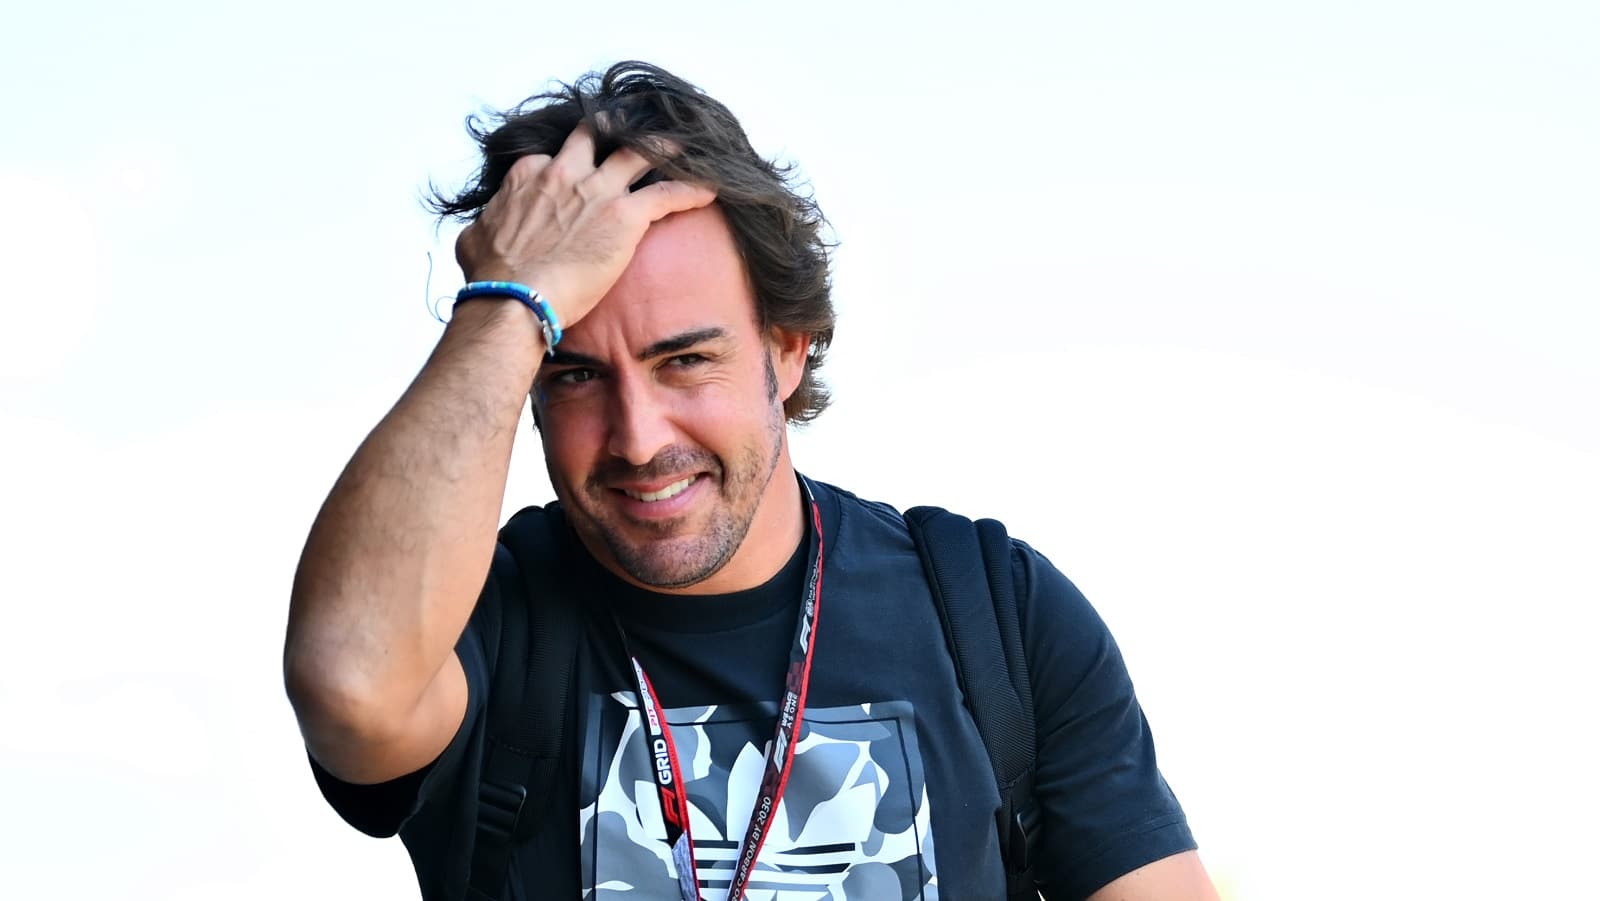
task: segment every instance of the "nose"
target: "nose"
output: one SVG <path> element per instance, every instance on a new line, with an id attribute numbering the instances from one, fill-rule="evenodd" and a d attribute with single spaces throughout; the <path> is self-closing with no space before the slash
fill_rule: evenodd
<path id="1" fill-rule="evenodd" d="M 655 387 L 649 380 L 630 374 L 617 377 L 611 404 L 607 449 L 610 454 L 638 467 L 645 466 L 673 442 L 673 428 L 662 399 L 656 395 Z"/>

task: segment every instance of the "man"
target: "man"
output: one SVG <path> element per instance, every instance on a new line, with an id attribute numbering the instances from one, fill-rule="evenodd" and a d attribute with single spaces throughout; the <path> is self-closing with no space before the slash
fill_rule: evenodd
<path id="1" fill-rule="evenodd" d="M 924 575 L 905 523 L 896 512 L 796 474 L 785 425 L 815 417 L 828 400 L 816 373 L 834 330 L 820 213 L 752 150 L 733 115 L 692 86 L 652 66 L 629 62 L 518 107 L 480 135 L 485 163 L 474 184 L 438 209 L 471 220 L 456 246 L 468 286 L 427 365 L 350 461 L 313 525 L 295 581 L 285 653 L 286 680 L 323 794 L 349 822 L 374 835 L 402 834 L 427 899 L 468 897 L 495 675 L 528 661 L 499 659 L 504 611 L 577 600 L 566 740 L 551 783 L 528 786 L 538 828 L 518 835 L 502 880 L 474 897 L 792 897 L 990 899 L 1006 894 L 994 815 L 999 798 L 984 746 L 966 710 Z M 1114 643 L 1081 595 L 1040 555 L 1018 542 L 1012 552 L 1037 715 L 1038 761 L 1027 844 L 1046 898 L 1214 899 L 1179 807 L 1156 768 L 1149 735 Z M 531 564 L 495 539 L 514 433 L 529 386 L 557 505 L 533 511 L 550 564 Z"/>

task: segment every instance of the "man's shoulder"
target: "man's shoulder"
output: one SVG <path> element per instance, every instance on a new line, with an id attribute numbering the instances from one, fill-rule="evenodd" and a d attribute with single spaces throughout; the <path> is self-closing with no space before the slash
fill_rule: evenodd
<path id="1" fill-rule="evenodd" d="M 984 518 L 996 518 L 981 511 L 973 511 L 924 502 L 902 509 L 890 503 L 863 498 L 851 491 L 823 481 L 810 479 L 811 484 L 816 488 L 826 516 L 829 505 L 839 512 L 841 522 L 846 526 L 842 533 L 854 541 L 865 540 L 872 544 L 890 543 L 899 549 L 913 548 L 914 540 L 905 518 L 906 512 L 917 507 L 929 507 L 946 510 L 974 521 Z M 1027 542 L 1010 533 L 1008 528 L 1008 537 L 1012 546 L 1013 565 L 1026 568 L 1053 566 L 1046 557 Z"/>
<path id="2" fill-rule="evenodd" d="M 525 506 L 505 521 L 497 535 L 498 548 L 494 568 L 508 573 L 514 568 L 529 573 L 563 573 L 562 578 L 583 578 L 589 570 L 581 565 L 575 568 L 559 565 L 563 562 L 582 559 L 585 555 L 569 524 L 559 501 L 552 500 L 547 504 Z"/>
<path id="3" fill-rule="evenodd" d="M 862 517 L 871 522 L 903 535 L 909 540 L 910 530 L 905 518 L 907 512 L 920 507 L 939 509 L 976 521 L 984 518 L 995 519 L 990 513 L 957 508 L 926 500 L 904 508 L 885 502 L 863 498 L 849 490 L 812 478 L 811 483 L 821 491 L 833 495 L 837 506 L 846 514 Z M 1017 555 L 1043 556 L 1031 546 L 1007 531 Z"/>
<path id="4" fill-rule="evenodd" d="M 904 531 L 905 527 L 902 512 L 892 505 L 884 502 L 865 499 L 851 491 L 821 480 L 807 479 L 817 491 L 819 503 L 826 507 L 831 503 L 844 516 L 859 516 L 881 525 Z"/>
<path id="5" fill-rule="evenodd" d="M 500 537 L 503 543 L 507 538 L 525 534 L 545 535 L 553 533 L 565 520 L 559 501 L 552 501 L 546 504 L 525 506 L 507 518 L 500 530 Z"/>

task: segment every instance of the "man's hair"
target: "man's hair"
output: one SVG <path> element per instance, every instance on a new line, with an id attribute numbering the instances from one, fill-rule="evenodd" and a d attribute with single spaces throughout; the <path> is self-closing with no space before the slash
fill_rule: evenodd
<path id="1" fill-rule="evenodd" d="M 756 154 L 735 116 L 722 104 L 681 78 L 648 63 L 626 61 L 531 97 L 509 110 L 468 117 L 467 127 L 483 153 L 483 167 L 459 194 L 451 197 L 434 188 L 426 204 L 442 218 L 473 221 L 496 192 L 514 162 L 525 155 L 557 153 L 568 135 L 581 122 L 587 123 L 595 137 L 597 162 L 624 145 L 644 155 L 657 167 L 639 186 L 664 177 L 713 187 L 753 285 L 757 321 L 763 333 L 773 327 L 809 335 L 810 345 L 801 383 L 784 404 L 785 417 L 796 424 L 812 421 L 829 404 L 829 393 L 816 373 L 832 340 L 835 316 L 830 297 L 829 255 L 832 245 L 821 233 L 826 222 L 813 199 L 794 182 L 792 166 L 779 165 Z M 663 147 L 679 147 L 678 153 L 663 154 Z"/>

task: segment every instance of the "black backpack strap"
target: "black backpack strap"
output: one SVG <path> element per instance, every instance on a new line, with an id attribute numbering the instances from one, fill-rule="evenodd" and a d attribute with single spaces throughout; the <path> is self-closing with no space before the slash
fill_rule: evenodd
<path id="1" fill-rule="evenodd" d="M 559 558 L 562 522 L 559 511 L 529 508 L 515 515 L 501 530 L 495 556 L 500 565 L 513 561 L 524 577 L 524 592 L 501 598 L 500 634 L 488 710 L 486 758 L 479 787 L 477 821 L 466 894 L 469 901 L 498 901 L 503 895 L 514 845 L 529 838 L 540 824 L 541 814 L 525 804 L 531 795 L 537 803 L 552 796 L 567 742 L 576 649 L 581 637 L 581 624 L 567 588 Z"/>
<path id="2" fill-rule="evenodd" d="M 1007 872 L 1007 897 L 1015 899 L 1037 899 L 1021 813 L 1032 794 L 1036 752 L 1035 723 L 1033 700 L 1020 630 L 1011 542 L 1002 523 L 989 519 L 973 521 L 937 507 L 915 507 L 904 515 L 917 549 L 943 625 L 963 695 L 990 758 L 1001 800 L 997 821 L 1000 850 Z"/>

